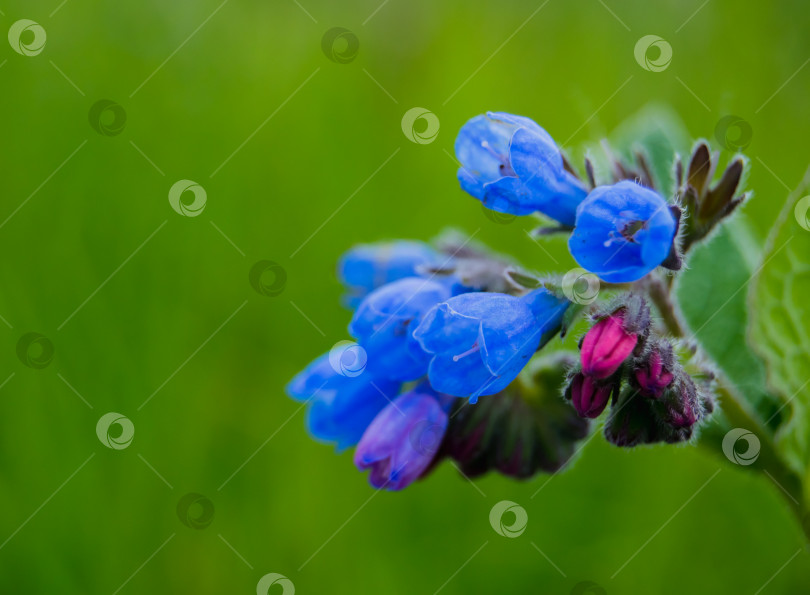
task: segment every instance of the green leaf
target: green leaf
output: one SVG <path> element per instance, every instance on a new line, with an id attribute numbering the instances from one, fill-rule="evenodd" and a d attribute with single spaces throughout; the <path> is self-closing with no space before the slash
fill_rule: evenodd
<path id="1" fill-rule="evenodd" d="M 802 202 L 799 197 L 806 193 L 810 185 L 806 176 L 796 192 L 789 197 L 768 240 L 762 266 L 751 286 L 750 299 L 752 316 L 751 337 L 756 350 L 761 353 L 766 363 L 768 384 L 782 397 L 785 408 L 782 414 L 785 422 L 776 435 L 777 447 L 791 466 L 805 476 L 810 460 L 810 259 L 810 233 L 799 224 L 797 216 L 807 225 L 807 201 Z"/>
<path id="2" fill-rule="evenodd" d="M 766 390 L 764 364 L 752 350 L 746 339 L 748 320 L 746 289 L 751 279 L 759 249 L 759 242 L 753 237 L 742 219 L 737 217 L 724 226 L 706 242 L 696 245 L 690 254 L 687 270 L 681 274 L 675 289 L 677 299 L 689 328 L 686 337 L 696 337 L 704 349 L 757 412 L 763 421 L 770 419 L 779 406 Z"/>

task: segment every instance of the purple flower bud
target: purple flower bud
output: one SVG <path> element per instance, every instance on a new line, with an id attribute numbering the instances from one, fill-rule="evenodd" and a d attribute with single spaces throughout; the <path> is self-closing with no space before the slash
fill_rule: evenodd
<path id="1" fill-rule="evenodd" d="M 674 371 L 674 379 L 669 388 L 665 389 L 659 397 L 654 399 L 644 398 L 637 389 L 628 386 L 612 407 L 611 413 L 605 425 L 605 436 L 608 441 L 618 446 L 625 447 L 662 442 L 675 443 L 688 441 L 693 435 L 699 422 L 709 414 L 713 407 L 711 398 L 700 389 L 688 374 L 681 369 Z"/>
<path id="2" fill-rule="evenodd" d="M 581 362 L 584 375 L 599 379 L 604 379 L 614 374 L 628 356 L 632 353 L 638 342 L 638 334 L 629 332 L 624 324 L 625 312 L 622 308 L 597 322 L 586 334 L 581 344 Z"/>
<path id="3" fill-rule="evenodd" d="M 448 420 L 445 408 L 454 400 L 434 392 L 426 382 L 411 391 L 398 396 L 377 415 L 368 427 L 359 442 L 354 455 L 354 462 L 359 471 L 370 469 L 369 481 L 375 487 L 394 491 L 403 489 L 420 477 L 429 467 L 439 449 L 447 427 Z"/>
<path id="4" fill-rule="evenodd" d="M 678 379 L 666 396 L 666 406 L 665 421 L 675 429 L 691 428 L 695 424 L 703 417 L 703 410 L 697 388 L 693 380 L 684 373 Z"/>
<path id="5" fill-rule="evenodd" d="M 641 363 L 633 372 L 631 380 L 643 395 L 654 398 L 660 397 L 665 389 L 673 382 L 674 376 L 673 371 L 675 363 L 672 347 L 667 341 L 653 347 Z"/>
<path id="6" fill-rule="evenodd" d="M 568 395 L 572 402 L 579 416 L 593 419 L 597 417 L 604 411 L 612 392 L 613 386 L 609 384 L 602 384 L 590 376 L 587 376 L 579 372 L 572 379 L 568 389 Z"/>

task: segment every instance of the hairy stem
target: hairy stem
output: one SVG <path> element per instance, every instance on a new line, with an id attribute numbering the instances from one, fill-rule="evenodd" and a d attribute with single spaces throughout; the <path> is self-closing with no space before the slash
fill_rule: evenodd
<path id="1" fill-rule="evenodd" d="M 685 334 L 685 328 L 681 321 L 675 305 L 670 297 L 671 284 L 657 278 L 651 278 L 647 283 L 647 291 L 650 298 L 657 308 L 662 317 L 664 324 L 671 334 L 676 337 L 683 337 Z"/>

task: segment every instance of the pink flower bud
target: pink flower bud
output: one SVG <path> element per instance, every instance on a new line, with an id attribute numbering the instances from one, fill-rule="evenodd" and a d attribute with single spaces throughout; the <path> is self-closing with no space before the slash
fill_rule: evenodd
<path id="1" fill-rule="evenodd" d="M 580 372 L 575 375 L 571 381 L 569 388 L 571 400 L 577 412 L 581 417 L 596 418 L 604 411 L 612 392 L 612 386 L 600 384 L 590 376 L 586 376 Z"/>
<path id="2" fill-rule="evenodd" d="M 695 384 L 689 376 L 683 375 L 679 379 L 668 392 L 666 421 L 675 429 L 682 429 L 691 428 L 703 417 L 704 413 L 700 397 Z"/>
<path id="3" fill-rule="evenodd" d="M 644 363 L 634 370 L 634 377 L 635 383 L 641 393 L 646 396 L 656 398 L 660 396 L 665 388 L 666 388 L 672 383 L 674 376 L 664 361 L 666 354 L 662 357 L 662 353 L 656 350 L 651 352 Z"/>
<path id="4" fill-rule="evenodd" d="M 598 321 L 586 334 L 581 344 L 581 363 L 584 374 L 597 379 L 605 379 L 612 375 L 632 352 L 638 341 L 638 334 L 629 332 L 624 326 L 624 310 L 618 310 L 609 316 Z"/>

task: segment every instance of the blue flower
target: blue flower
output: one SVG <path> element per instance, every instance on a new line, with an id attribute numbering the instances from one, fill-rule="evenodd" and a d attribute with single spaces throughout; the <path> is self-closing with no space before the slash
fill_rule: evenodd
<path id="1" fill-rule="evenodd" d="M 343 254 L 338 264 L 338 277 L 349 290 L 349 295 L 344 299 L 352 309 L 371 291 L 385 284 L 403 278 L 417 275 L 417 266 L 442 264 L 442 257 L 426 244 L 420 242 L 402 240 L 394 242 L 383 242 L 372 244 L 359 244 Z"/>
<path id="2" fill-rule="evenodd" d="M 399 391 L 400 383 L 382 378 L 376 378 L 361 368 L 344 368 L 341 362 L 335 360 L 334 354 L 323 354 L 292 379 L 285 389 L 294 400 L 310 403 L 307 415 L 307 427 L 315 439 L 336 444 L 338 452 L 357 443 L 372 420 Z M 346 350 L 338 355 L 345 356 Z"/>
<path id="3" fill-rule="evenodd" d="M 425 382 L 416 388 L 399 396 L 376 416 L 363 435 L 354 454 L 354 463 L 360 471 L 370 469 L 369 481 L 376 488 L 383 488 L 394 491 L 403 489 L 422 476 L 436 456 L 445 434 L 448 422 L 447 409 L 452 403 L 452 398 L 437 395 Z"/>
<path id="4" fill-rule="evenodd" d="M 461 129 L 455 143 L 455 153 L 461 165 L 457 175 L 462 188 L 492 210 L 517 215 L 525 215 L 538 211 L 566 225 L 574 226 L 577 205 L 585 198 L 586 192 L 578 180 L 564 169 L 562 156 L 556 144 L 546 131 L 530 119 L 501 112 L 489 112 L 469 120 Z"/>
<path id="5" fill-rule="evenodd" d="M 450 299 L 432 309 L 414 332 L 414 337 L 431 357 L 428 370 L 428 376 L 433 389 L 454 396 L 468 396 L 473 404 L 480 395 L 491 395 L 507 387 L 528 362 L 533 353 L 558 330 L 569 302 L 558 298 L 542 287 L 520 298 L 498 293 L 467 293 Z"/>
<path id="6" fill-rule="evenodd" d="M 402 381 L 416 380 L 426 374 L 429 358 L 414 341 L 412 334 L 421 319 L 433 306 L 450 298 L 453 294 L 447 283 L 414 277 L 409 277 L 385 285 L 371 292 L 360 304 L 349 326 L 349 332 L 365 350 L 368 356 L 368 370 L 375 375 Z"/>
<path id="7" fill-rule="evenodd" d="M 666 201 L 657 193 L 630 181 L 622 181 L 613 185 L 599 187 L 592 191 L 577 209 L 576 227 L 569 239 L 569 248 L 576 261 L 584 268 L 608 282 L 615 283 L 633 282 L 648 274 L 665 260 L 671 251 L 677 228 L 677 222 Z"/>

